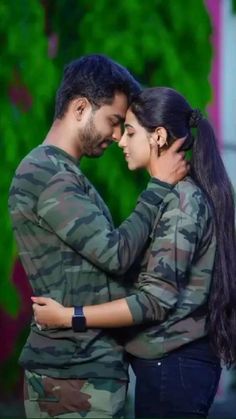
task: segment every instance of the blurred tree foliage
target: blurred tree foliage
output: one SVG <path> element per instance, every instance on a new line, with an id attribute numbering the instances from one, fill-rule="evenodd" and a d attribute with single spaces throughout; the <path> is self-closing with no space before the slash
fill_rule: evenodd
<path id="1" fill-rule="evenodd" d="M 6 1 L 0 4 L 0 35 L 5 47 L 1 57 L 0 78 L 2 86 L 0 123 L 2 138 L 2 146 L 4 173 L 0 180 L 2 198 L 0 202 L 2 239 L 0 244 L 1 260 L 0 274 L 1 278 L 0 303 L 10 310 L 13 306 L 9 299 L 13 295 L 8 278 L 13 255 L 13 240 L 7 213 L 7 195 L 10 179 L 20 159 L 33 147 L 42 141 L 44 135 L 51 122 L 54 96 L 54 92 L 61 76 L 63 66 L 73 59 L 88 53 L 101 53 L 106 54 L 124 65 L 146 86 L 165 85 L 174 87 L 188 97 L 193 106 L 204 108 L 211 98 L 211 92 L 208 79 L 212 53 L 210 43 L 211 26 L 209 17 L 203 0 L 150 0 L 146 1 L 134 0 L 98 0 L 94 1 L 82 0 L 30 0 Z M 83 158 L 82 167 L 97 187 L 108 204 L 117 223 L 125 218 L 131 210 L 139 193 L 146 184 L 147 176 L 144 172 L 129 173 L 120 150 L 115 144 L 105 154 L 103 158 L 92 160 Z M 54 59 L 49 58 L 47 52 L 47 40 L 54 35 L 58 37 L 59 44 L 57 53 Z M 26 104 L 12 100 L 9 93 L 13 87 L 26 88 Z"/>
<path id="2" fill-rule="evenodd" d="M 2 159 L 0 183 L 1 196 L 0 203 L 0 229 L 1 233 L 0 248 L 0 306 L 7 309 L 12 315 L 16 315 L 18 308 L 18 298 L 9 279 L 12 264 L 15 253 L 12 230 L 7 210 L 7 202 L 9 185 L 15 169 L 21 158 L 33 147 L 38 143 L 45 134 L 48 123 L 47 108 L 55 89 L 55 66 L 48 57 L 47 46 L 47 41 L 45 34 L 44 10 L 39 2 L 34 0 L 4 1 L 0 2 L 0 31 L 1 47 L 0 58 L 1 62 L 0 69 L 0 85 L 1 89 L 0 102 L 1 111 L 0 116 L 1 146 Z"/>
<path id="3" fill-rule="evenodd" d="M 139 80 L 142 84 L 150 86 L 159 85 L 167 85 L 175 88 L 187 96 L 193 105 L 204 109 L 211 98 L 211 92 L 208 77 L 210 70 L 212 52 L 210 42 L 211 27 L 210 20 L 203 0 L 172 0 L 165 2 L 161 0 L 149 0 L 145 2 L 137 0 L 98 0 L 94 2 L 86 0 L 60 0 L 60 2 L 55 0 L 44 2 L 48 5 L 47 12 L 50 29 L 59 34 L 59 50 L 56 60 L 59 67 L 73 58 L 84 54 L 97 52 L 106 54 L 126 66 Z M 139 193 L 144 186 L 147 178 L 144 172 L 129 173 L 121 155 L 121 151 L 114 145 L 103 158 L 91 162 L 86 159 L 82 160 L 82 168 L 102 192 L 103 196 L 108 203 L 116 222 L 120 222 L 131 210 Z"/>
<path id="4" fill-rule="evenodd" d="M 232 8 L 234 13 L 236 13 L 236 0 L 232 0 Z"/>

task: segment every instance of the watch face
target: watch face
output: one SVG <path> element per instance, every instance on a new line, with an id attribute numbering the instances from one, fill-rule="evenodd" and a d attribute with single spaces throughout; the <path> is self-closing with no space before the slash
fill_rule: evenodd
<path id="1" fill-rule="evenodd" d="M 72 327 L 75 332 L 83 332 L 87 330 L 86 325 L 86 320 L 84 316 L 74 315 L 72 318 Z"/>

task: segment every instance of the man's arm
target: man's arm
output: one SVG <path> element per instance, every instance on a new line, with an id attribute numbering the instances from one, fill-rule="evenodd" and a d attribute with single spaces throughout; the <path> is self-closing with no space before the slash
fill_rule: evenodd
<path id="1" fill-rule="evenodd" d="M 132 264 L 143 248 L 149 236 L 158 210 L 158 206 L 164 197 L 171 189 L 172 186 L 156 180 L 150 180 L 147 188 L 141 195 L 136 207 L 130 216 L 116 230 L 112 227 L 107 219 L 99 208 L 92 202 L 87 194 L 83 190 L 74 174 L 69 172 L 56 174 L 53 178 L 52 178 L 40 196 L 38 203 L 38 216 L 57 234 L 59 238 L 92 263 L 107 272 L 120 274 L 126 271 Z"/>
<path id="2" fill-rule="evenodd" d="M 128 219 L 123 222 L 119 228 L 113 229 L 99 208 L 92 202 L 79 185 L 77 179 L 73 173 L 59 173 L 52 178 L 38 200 L 38 214 L 58 236 L 76 251 L 95 265 L 110 273 L 117 274 L 122 274 L 129 268 L 144 247 L 150 233 L 160 204 L 165 196 L 176 182 L 181 179 L 187 174 L 188 166 L 183 157 L 183 153 L 178 151 L 185 140 L 179 138 L 170 148 L 164 156 L 157 157 L 152 149 L 151 156 L 152 167 L 151 174 L 162 181 L 152 178 L 146 190 L 142 193 L 135 209 Z"/>

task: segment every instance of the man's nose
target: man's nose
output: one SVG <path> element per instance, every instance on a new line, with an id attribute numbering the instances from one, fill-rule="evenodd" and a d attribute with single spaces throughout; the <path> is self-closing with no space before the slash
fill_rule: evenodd
<path id="1" fill-rule="evenodd" d="M 122 130 L 120 125 L 118 126 L 116 126 L 113 131 L 112 137 L 113 141 L 118 142 L 120 141 L 122 134 Z"/>

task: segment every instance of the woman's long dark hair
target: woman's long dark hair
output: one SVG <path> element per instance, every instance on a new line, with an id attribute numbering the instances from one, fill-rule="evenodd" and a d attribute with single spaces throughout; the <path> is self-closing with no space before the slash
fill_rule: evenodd
<path id="1" fill-rule="evenodd" d="M 206 118 L 202 116 L 200 112 L 192 109 L 184 97 L 174 90 L 163 87 L 146 89 L 138 95 L 131 105 L 131 109 L 141 125 L 150 132 L 154 131 L 156 127 L 161 126 L 166 128 L 169 140 L 169 144 L 178 138 L 187 136 L 185 143 L 185 150 L 192 146 L 191 176 L 206 195 L 213 211 L 215 223 L 217 244 L 213 277 L 209 299 L 209 312 L 207 326 L 210 337 L 216 351 L 226 365 L 229 366 L 236 361 L 236 245 L 235 222 L 235 211 L 233 190 L 220 155 L 212 126 Z M 192 135 L 191 128 L 196 128 L 196 136 Z"/>

